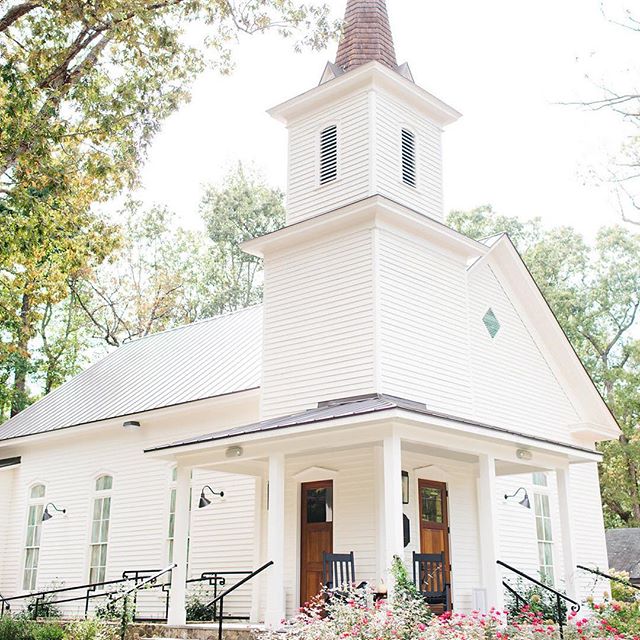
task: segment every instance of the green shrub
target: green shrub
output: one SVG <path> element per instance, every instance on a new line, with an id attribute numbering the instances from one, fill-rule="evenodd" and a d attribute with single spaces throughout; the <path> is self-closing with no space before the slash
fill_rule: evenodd
<path id="1" fill-rule="evenodd" d="M 402 621 L 398 635 L 401 640 L 407 640 L 411 637 L 412 631 L 420 625 L 426 623 L 433 617 L 433 613 L 423 597 L 418 590 L 409 576 L 406 566 L 398 556 L 394 556 L 391 571 L 395 584 L 391 601 L 392 610 L 397 620 Z"/>
<path id="2" fill-rule="evenodd" d="M 542 620 L 558 624 L 560 619 L 566 619 L 567 613 L 567 603 L 561 598 L 560 603 L 560 610 L 558 612 L 556 596 L 545 589 L 529 583 L 524 583 L 523 579 L 519 579 L 511 586 L 527 604 L 522 606 L 514 595 L 506 588 L 505 593 L 505 608 L 509 613 L 510 622 L 529 622 L 532 615 Z"/>
<path id="3" fill-rule="evenodd" d="M 66 640 L 66 635 L 62 627 L 52 624 L 42 624 L 34 623 L 30 625 L 31 631 L 31 636 L 32 640 Z"/>
<path id="4" fill-rule="evenodd" d="M 612 600 L 620 602 L 635 602 L 640 596 L 640 591 L 633 588 L 630 584 L 630 577 L 629 573 L 622 571 L 618 572 L 613 570 L 608 573 L 615 578 L 628 584 L 622 584 L 621 582 L 611 581 L 611 596 Z"/>
<path id="5" fill-rule="evenodd" d="M 24 618 L 18 617 L 5 616 L 0 619 L 0 640 L 32 640 L 31 627 L 29 621 Z"/>
<path id="6" fill-rule="evenodd" d="M 208 622 L 213 621 L 215 611 L 214 607 L 205 606 L 213 599 L 213 595 L 206 589 L 200 588 L 189 596 L 186 603 L 186 619 L 191 622 Z"/>
<path id="7" fill-rule="evenodd" d="M 110 633 L 106 624 L 100 620 L 92 619 L 87 620 L 77 621 L 69 624 L 65 629 L 65 640 L 106 640 L 114 634 Z"/>

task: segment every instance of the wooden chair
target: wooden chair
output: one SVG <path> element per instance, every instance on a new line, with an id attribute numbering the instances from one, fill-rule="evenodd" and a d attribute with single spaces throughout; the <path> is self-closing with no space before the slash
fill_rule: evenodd
<path id="1" fill-rule="evenodd" d="M 443 611 L 449 611 L 451 607 L 450 586 L 446 581 L 445 553 L 431 554 L 420 554 L 413 552 L 413 577 L 415 586 L 424 598 L 428 605 L 433 608 L 442 606 Z"/>
<path id="2" fill-rule="evenodd" d="M 353 586 L 355 583 L 355 563 L 353 550 L 347 554 L 340 554 L 323 552 L 323 586 L 329 590 L 338 590 L 346 586 Z"/>

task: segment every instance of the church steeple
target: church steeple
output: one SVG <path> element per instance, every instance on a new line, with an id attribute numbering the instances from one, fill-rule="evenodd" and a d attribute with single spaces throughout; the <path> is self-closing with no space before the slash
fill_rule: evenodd
<path id="1" fill-rule="evenodd" d="M 397 64 L 385 0 L 347 0 L 346 20 L 335 63 L 328 62 L 317 87 L 270 110 L 271 114 L 285 123 L 289 132 L 289 161 L 287 199 L 287 224 L 292 225 L 361 201 L 369 197 L 381 196 L 436 220 L 443 219 L 441 138 L 443 128 L 461 116 L 458 112 L 416 85 L 407 64 Z"/>
<path id="2" fill-rule="evenodd" d="M 345 23 L 344 32 L 339 44 L 335 63 L 342 71 L 346 72 L 354 68 L 372 61 L 377 61 L 394 70 L 398 68 L 395 52 L 387 11 L 385 0 L 348 0 L 345 16 Z"/>

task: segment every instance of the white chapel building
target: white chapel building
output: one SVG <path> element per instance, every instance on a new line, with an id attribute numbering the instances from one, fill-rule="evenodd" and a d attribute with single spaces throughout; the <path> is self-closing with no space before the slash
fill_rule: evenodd
<path id="1" fill-rule="evenodd" d="M 477 242 L 443 224 L 441 135 L 461 114 L 414 83 L 409 67 L 397 63 L 384 0 L 348 0 L 345 29 L 335 63 L 328 63 L 319 85 L 269 111 L 287 127 L 289 139 L 287 222 L 283 229 L 245 243 L 244 250 L 265 260 L 264 304 L 127 343 L 0 427 L 0 602 L 37 591 L 120 580 L 126 571 L 160 569 L 174 564 L 167 603 L 169 624 L 185 623 L 185 601 L 203 573 L 248 571 L 274 563 L 228 598 L 224 613 L 276 625 L 321 588 L 323 552 L 353 554 L 357 582 L 388 583 L 393 556 L 402 557 L 410 572 L 414 553 L 442 554 L 452 609 L 459 611 L 503 606 L 503 578 L 512 574 L 499 561 L 544 581 L 578 601 L 586 599 L 594 582 L 576 566 L 608 566 L 598 479 L 596 442 L 618 437 L 616 423 L 507 235 Z M 162 618 L 165 592 L 152 591 L 139 595 Z M 84 601 L 61 605 L 82 616 Z"/>

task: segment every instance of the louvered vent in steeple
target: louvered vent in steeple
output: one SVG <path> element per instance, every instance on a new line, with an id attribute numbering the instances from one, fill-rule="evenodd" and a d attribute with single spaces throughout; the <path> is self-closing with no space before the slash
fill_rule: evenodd
<path id="1" fill-rule="evenodd" d="M 416 184 L 416 153 L 415 134 L 407 129 L 402 129 L 402 178 L 404 183 L 415 188 Z"/>
<path id="2" fill-rule="evenodd" d="M 319 179 L 320 185 L 324 185 L 337 179 L 338 169 L 338 133 L 336 124 L 324 129 L 320 135 L 320 174 Z"/>

